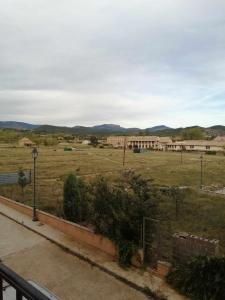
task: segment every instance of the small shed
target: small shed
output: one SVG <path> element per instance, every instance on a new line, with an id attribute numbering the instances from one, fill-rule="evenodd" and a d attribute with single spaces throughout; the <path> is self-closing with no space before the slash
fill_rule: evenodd
<path id="1" fill-rule="evenodd" d="M 84 140 L 83 139 L 82 144 L 87 145 L 89 145 L 91 143 L 90 140 Z"/>
<path id="2" fill-rule="evenodd" d="M 34 143 L 29 139 L 25 137 L 19 140 L 19 146 L 24 147 L 34 147 L 35 145 L 35 143 Z"/>

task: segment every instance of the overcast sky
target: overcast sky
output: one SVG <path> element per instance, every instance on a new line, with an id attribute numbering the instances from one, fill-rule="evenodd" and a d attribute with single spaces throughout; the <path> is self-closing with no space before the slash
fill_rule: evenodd
<path id="1" fill-rule="evenodd" d="M 0 121 L 13 120 L 39 124 L 74 125 L 93 125 L 105 123 L 112 123 L 127 127 L 139 127 L 143 128 L 161 124 L 165 124 L 173 127 L 195 125 L 208 126 L 218 124 L 225 125 L 225 0 L 219 0 L 14 0 L 0 1 Z"/>

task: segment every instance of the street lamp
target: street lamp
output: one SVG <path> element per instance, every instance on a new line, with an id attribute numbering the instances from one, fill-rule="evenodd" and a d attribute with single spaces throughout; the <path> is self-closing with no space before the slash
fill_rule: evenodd
<path id="1" fill-rule="evenodd" d="M 36 160 L 38 156 L 38 152 L 36 146 L 35 149 L 34 147 L 32 151 L 33 165 L 33 212 L 32 221 L 38 221 L 38 218 L 36 212 Z"/>

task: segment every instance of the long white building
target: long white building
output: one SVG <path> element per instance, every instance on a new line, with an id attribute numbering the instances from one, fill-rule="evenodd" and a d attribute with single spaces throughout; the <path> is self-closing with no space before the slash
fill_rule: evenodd
<path id="1" fill-rule="evenodd" d="M 212 151 L 219 152 L 225 152 L 225 138 L 216 139 L 211 141 L 207 140 L 188 140 L 173 142 L 170 137 L 146 136 L 111 136 L 107 138 L 107 144 L 111 145 L 115 148 L 122 148 L 124 147 L 132 149 L 136 148 L 143 149 L 150 149 L 168 151 L 199 151 L 208 152 Z"/>
<path id="2" fill-rule="evenodd" d="M 111 145 L 115 148 L 122 148 L 124 147 L 134 149 L 132 148 L 146 149 L 150 149 L 165 150 L 168 143 L 172 143 L 172 142 L 171 138 L 167 137 L 163 137 L 161 138 L 157 136 L 111 136 L 107 138 L 107 144 Z"/>
<path id="3" fill-rule="evenodd" d="M 221 141 L 219 142 L 215 140 L 210 141 L 206 140 L 187 140 L 183 141 L 171 143 L 168 143 L 166 147 L 168 151 L 203 151 L 208 152 L 212 151 L 219 152 L 224 152 L 225 150 L 225 141 Z"/>

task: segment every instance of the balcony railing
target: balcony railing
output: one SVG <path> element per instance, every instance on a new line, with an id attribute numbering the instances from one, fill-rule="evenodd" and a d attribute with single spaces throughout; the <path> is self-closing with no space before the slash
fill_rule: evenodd
<path id="1" fill-rule="evenodd" d="M 13 271 L 6 266 L 4 264 L 0 263 L 0 300 L 6 300 L 10 299 L 20 300 L 24 299 L 31 300 L 46 300 L 53 299 L 52 297 L 48 297 L 41 292 L 36 288 Z M 6 290 L 10 288 L 15 291 L 15 297 L 11 295 L 7 296 Z"/>

